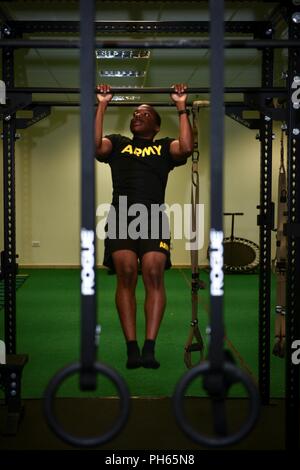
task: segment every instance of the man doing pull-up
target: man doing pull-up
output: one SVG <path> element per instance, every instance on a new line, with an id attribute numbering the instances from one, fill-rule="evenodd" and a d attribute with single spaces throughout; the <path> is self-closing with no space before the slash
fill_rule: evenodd
<path id="1" fill-rule="evenodd" d="M 109 164 L 111 169 L 113 188 L 112 211 L 107 220 L 109 224 L 110 215 L 116 215 L 117 229 L 113 235 L 109 234 L 105 239 L 104 265 L 115 271 L 117 276 L 116 304 L 127 345 L 127 368 L 131 369 L 141 367 L 157 369 L 160 365 L 155 356 L 155 342 L 164 312 L 166 301 L 164 282 L 164 271 L 171 266 L 170 255 L 170 235 L 165 229 L 167 216 L 161 212 L 159 217 L 153 215 L 153 207 L 164 204 L 165 190 L 169 172 L 175 167 L 185 164 L 193 149 L 193 134 L 186 109 L 187 87 L 183 84 L 175 84 L 171 98 L 176 106 L 179 117 L 179 139 L 167 138 L 153 140 L 161 127 L 161 118 L 152 106 L 145 104 L 138 106 L 134 112 L 130 124 L 132 138 L 114 133 L 103 137 L 103 122 L 106 109 L 113 96 L 109 85 L 99 85 L 97 97 L 98 105 L 95 121 L 96 159 Z M 138 275 L 138 262 L 140 262 L 142 277 L 145 289 L 145 301 L 144 305 L 146 324 L 145 340 L 141 354 L 136 337 L 136 299 L 135 292 Z M 130 229 L 130 224 L 133 220 L 132 210 L 137 204 L 147 212 L 144 221 L 139 228 L 144 233 L 138 237 Z M 156 234 L 153 234 L 153 225 L 156 225 Z"/>

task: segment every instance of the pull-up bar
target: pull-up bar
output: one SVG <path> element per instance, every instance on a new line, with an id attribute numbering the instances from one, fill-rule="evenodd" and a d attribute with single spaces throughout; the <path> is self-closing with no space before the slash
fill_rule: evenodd
<path id="1" fill-rule="evenodd" d="M 80 103 L 75 101 L 36 101 L 36 100 L 31 103 L 37 106 L 70 107 L 76 107 L 80 106 Z M 129 100 L 129 101 L 124 100 L 124 101 L 109 101 L 109 107 L 117 108 L 122 107 L 137 107 L 141 105 L 141 102 L 133 101 Z M 147 104 L 156 107 L 160 107 L 171 108 L 176 106 L 174 102 L 168 101 L 162 102 L 156 101 L 150 101 L 152 102 L 147 101 Z M 186 103 L 187 107 L 190 107 L 194 104 L 190 101 Z M 97 104 L 95 101 L 95 107 Z"/>
<path id="2" fill-rule="evenodd" d="M 145 87 L 147 88 L 139 87 L 111 87 L 111 93 L 120 95 L 135 94 L 170 94 L 175 92 L 171 87 Z M 7 88 L 7 94 L 12 93 L 37 93 L 44 94 L 42 93 L 51 94 L 76 94 L 80 93 L 80 88 L 65 88 L 43 87 L 29 87 L 23 88 Z M 224 87 L 224 93 L 282 93 L 286 92 L 286 88 L 282 87 L 265 88 L 257 87 Z M 210 88 L 204 87 L 192 87 L 185 90 L 189 94 L 197 94 L 210 93 Z M 99 90 L 95 89 L 95 93 L 99 94 Z"/>
<path id="3" fill-rule="evenodd" d="M 184 39 L 157 41 L 156 40 L 142 41 L 112 41 L 108 40 L 104 41 L 99 41 L 95 39 L 94 47 L 98 49 L 104 48 L 123 49 L 210 49 L 210 42 L 206 39 Z M 25 39 L 0 39 L 0 47 L 32 48 L 63 49 L 73 49 L 80 48 L 80 43 L 79 39 L 60 40 L 41 39 L 37 40 Z M 223 47 L 236 49 L 277 48 L 299 48 L 299 40 L 226 40 Z"/>

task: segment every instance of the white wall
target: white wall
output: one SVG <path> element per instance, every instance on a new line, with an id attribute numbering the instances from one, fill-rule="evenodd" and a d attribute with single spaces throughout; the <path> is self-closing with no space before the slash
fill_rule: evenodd
<path id="1" fill-rule="evenodd" d="M 79 265 L 80 189 L 80 173 L 79 110 L 75 108 L 53 108 L 51 116 L 21 133 L 22 137 L 16 144 L 16 169 L 17 251 L 20 256 L 19 261 L 20 265 Z M 259 202 L 259 142 L 255 139 L 256 131 L 249 130 L 226 117 L 225 124 L 225 177 L 224 210 L 245 212 L 244 216 L 236 220 L 236 235 L 258 242 L 258 228 L 256 224 L 257 211 L 256 207 Z M 207 237 L 209 221 L 209 110 L 204 108 L 200 112 L 200 160 L 199 164 L 200 186 L 200 202 L 205 205 L 205 246 L 200 252 L 199 260 L 201 264 L 206 263 Z M 188 164 L 171 172 L 166 193 L 166 203 L 190 203 L 191 159 Z M 105 133 L 126 133 L 129 126 L 131 108 L 111 108 L 107 113 L 105 125 Z M 97 204 L 111 201 L 111 179 L 109 166 L 95 162 L 97 178 Z M 168 135 L 177 137 L 178 119 L 174 109 L 160 108 L 163 123 L 160 137 Z M 185 240 L 173 240 L 172 263 L 178 265 L 190 264 L 189 252 L 185 250 Z M 273 199 L 276 203 L 277 185 L 277 177 L 279 165 L 279 132 L 274 143 L 273 188 Z M 3 201 L 1 196 L 0 213 L 1 220 L 0 243 L 3 250 Z M 103 241 L 99 241 L 97 261 L 101 265 L 103 254 Z M 225 218 L 225 236 L 230 234 L 230 221 Z M 0 173 L 0 189 L 2 195 L 2 163 Z M 40 241 L 40 247 L 32 247 L 32 241 Z"/>

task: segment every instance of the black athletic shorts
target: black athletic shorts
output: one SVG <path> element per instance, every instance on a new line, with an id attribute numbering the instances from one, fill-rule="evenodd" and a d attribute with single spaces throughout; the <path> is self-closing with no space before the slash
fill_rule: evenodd
<path id="1" fill-rule="evenodd" d="M 127 216 L 126 223 L 126 233 L 123 233 L 120 237 L 118 213 L 117 216 L 117 223 L 113 236 L 109 236 L 108 225 L 107 223 L 105 228 L 106 236 L 104 243 L 104 254 L 103 265 L 109 268 L 112 273 L 115 273 L 114 262 L 113 264 L 112 253 L 119 250 L 130 250 L 136 253 L 139 260 L 141 262 L 143 255 L 149 252 L 163 252 L 166 256 L 166 260 L 165 269 L 168 269 L 172 266 L 170 256 L 170 241 L 169 224 L 167 216 L 165 213 L 160 213 L 158 219 L 156 219 L 156 228 L 153 233 L 151 230 L 151 215 L 148 216 L 148 225 L 141 236 L 136 237 L 136 235 L 132 236 L 132 232 L 128 229 L 135 218 Z M 141 228 L 139 224 L 136 224 L 137 232 L 141 232 Z M 109 220 L 110 214 L 107 219 L 107 222 Z"/>

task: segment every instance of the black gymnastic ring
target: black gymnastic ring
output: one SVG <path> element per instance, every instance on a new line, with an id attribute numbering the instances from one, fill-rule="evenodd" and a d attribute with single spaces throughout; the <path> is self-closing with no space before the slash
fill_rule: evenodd
<path id="1" fill-rule="evenodd" d="M 206 436 L 199 433 L 189 424 L 184 413 L 184 408 L 183 403 L 185 395 L 185 392 L 190 382 L 197 376 L 202 374 L 205 375 L 212 371 L 209 362 L 205 362 L 198 365 L 186 372 L 177 385 L 174 392 L 173 399 L 173 403 L 174 413 L 178 423 L 182 429 L 194 442 L 207 447 L 223 447 L 236 443 L 245 437 L 253 428 L 258 418 L 260 407 L 260 398 L 256 387 L 248 375 L 243 371 L 232 364 L 227 362 L 224 363 L 224 369 L 225 373 L 235 379 L 235 381 L 242 382 L 245 386 L 249 394 L 251 408 L 248 419 L 241 428 L 235 433 L 225 437 L 221 436 L 215 437 Z"/>
<path id="2" fill-rule="evenodd" d="M 94 447 L 106 443 L 119 433 L 127 421 L 129 413 L 130 395 L 126 383 L 118 373 L 111 368 L 99 362 L 94 364 L 95 371 L 109 378 L 116 386 L 118 390 L 120 398 L 120 404 L 121 412 L 116 422 L 112 428 L 101 436 L 89 437 L 87 438 L 74 436 L 65 431 L 57 420 L 53 410 L 53 404 L 56 392 L 61 384 L 68 376 L 72 375 L 81 369 L 81 363 L 73 363 L 60 370 L 50 381 L 45 391 L 44 402 L 44 412 L 49 426 L 56 435 L 64 441 L 74 446 L 83 447 Z"/>

